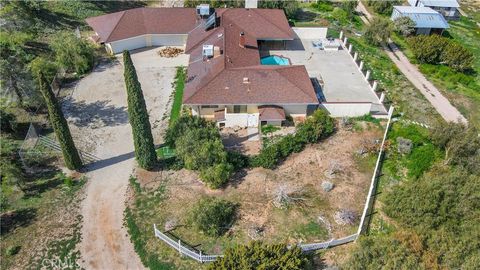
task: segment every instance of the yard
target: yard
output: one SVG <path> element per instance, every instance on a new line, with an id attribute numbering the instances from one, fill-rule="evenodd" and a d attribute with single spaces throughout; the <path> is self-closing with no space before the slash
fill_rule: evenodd
<path id="1" fill-rule="evenodd" d="M 130 225 L 134 224 L 138 231 L 134 241 L 138 246 L 143 246 L 142 253 L 145 258 L 158 256 L 159 261 L 176 269 L 188 269 L 203 268 L 199 264 L 191 260 L 183 258 L 160 240 L 153 237 L 153 223 L 162 231 L 167 231 L 192 246 L 209 254 L 219 254 L 230 245 L 249 242 L 253 239 L 269 242 L 285 242 L 291 244 L 303 242 L 319 242 L 348 235 L 356 231 L 370 181 L 376 155 L 376 139 L 380 138 L 384 128 L 377 124 L 359 121 L 349 128 L 342 128 L 335 134 L 321 143 L 310 145 L 303 151 L 292 155 L 274 170 L 260 168 L 248 169 L 236 173 L 224 189 L 212 190 L 206 187 L 198 178 L 198 174 L 188 170 L 147 172 L 142 170 L 137 170 L 131 184 L 128 219 Z M 191 212 L 194 205 L 201 199 L 207 197 L 223 198 L 237 204 L 237 221 L 222 237 L 211 237 L 201 233 L 192 225 Z M 274 198 L 280 189 L 287 189 L 293 192 L 299 200 L 282 209 L 275 206 Z M 335 222 L 334 214 L 341 210 L 351 210 L 357 218 L 354 223 L 347 225 L 340 225 Z M 332 191 L 325 191 L 321 184 L 326 181 L 333 183 Z"/>

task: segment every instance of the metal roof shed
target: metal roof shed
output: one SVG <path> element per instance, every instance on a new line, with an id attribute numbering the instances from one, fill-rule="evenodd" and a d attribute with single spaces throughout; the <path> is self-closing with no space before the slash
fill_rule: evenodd
<path id="1" fill-rule="evenodd" d="M 428 7 L 422 7 L 400 6 L 394 6 L 391 18 L 393 20 L 400 17 L 409 17 L 416 23 L 417 34 L 429 34 L 431 30 L 418 32 L 419 29 L 444 29 L 449 28 L 448 23 L 442 15 L 436 11 Z"/>

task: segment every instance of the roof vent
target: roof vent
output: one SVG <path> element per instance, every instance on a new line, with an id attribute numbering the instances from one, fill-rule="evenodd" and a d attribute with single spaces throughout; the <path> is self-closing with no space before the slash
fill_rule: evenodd
<path id="1" fill-rule="evenodd" d="M 204 58 L 210 58 L 214 56 L 214 46 L 212 45 L 203 45 L 203 47 L 202 54 Z"/>
<path id="2" fill-rule="evenodd" d="M 196 12 L 198 16 L 209 16 L 210 14 L 210 8 L 209 4 L 201 4 L 196 7 Z"/>

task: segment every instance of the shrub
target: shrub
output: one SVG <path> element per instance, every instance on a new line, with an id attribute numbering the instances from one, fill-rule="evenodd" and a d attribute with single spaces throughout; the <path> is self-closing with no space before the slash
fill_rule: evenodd
<path id="1" fill-rule="evenodd" d="M 228 163 L 232 164 L 235 171 L 246 167 L 249 165 L 249 157 L 238 152 L 234 151 L 227 151 L 227 159 Z"/>
<path id="2" fill-rule="evenodd" d="M 390 15 L 391 14 L 393 10 L 393 6 L 401 3 L 402 1 L 397 0 L 389 1 L 388 1 L 368 0 L 367 3 L 370 7 L 372 7 L 375 12 L 386 15 Z"/>
<path id="3" fill-rule="evenodd" d="M 220 164 L 215 164 L 209 167 L 207 167 L 201 170 L 200 177 L 203 181 L 207 183 L 210 187 L 216 189 L 216 188 L 220 188 L 222 186 L 227 182 L 233 171 L 233 167 L 231 164 L 227 163 L 218 163 Z"/>
<path id="4" fill-rule="evenodd" d="M 215 128 L 214 123 L 208 122 L 204 119 L 200 117 L 191 116 L 183 115 L 172 122 L 172 123 L 167 130 L 164 137 L 165 144 L 171 147 L 175 147 L 175 141 L 184 134 L 187 130 L 192 129 Z M 208 129 L 212 132 L 207 135 L 216 138 L 221 138 L 217 130 Z"/>
<path id="5" fill-rule="evenodd" d="M 304 123 L 299 124 L 297 128 L 296 136 L 298 136 L 300 140 L 306 143 L 314 143 L 321 139 L 329 136 L 334 132 L 335 126 L 334 119 L 329 116 L 327 111 L 319 109 L 314 112 L 310 117 L 306 119 Z"/>
<path id="6" fill-rule="evenodd" d="M 260 153 L 256 156 L 252 158 L 252 166 L 255 167 L 261 167 L 270 169 L 274 168 L 277 164 L 282 155 L 278 143 L 274 143 L 262 149 Z"/>
<path id="7" fill-rule="evenodd" d="M 436 35 L 424 36 L 426 35 L 419 35 L 408 39 L 407 42 L 415 57 L 420 63 L 436 64 L 444 64 L 457 71 L 464 71 L 472 68 L 474 57 L 473 53 L 471 52 L 456 41 Z"/>
<path id="8" fill-rule="evenodd" d="M 231 202 L 221 199 L 217 198 L 207 197 L 199 201 L 192 211 L 192 217 L 194 225 L 201 231 L 210 236 L 219 236 L 226 232 L 231 226 L 235 219 L 236 205 Z"/>
<path id="9" fill-rule="evenodd" d="M 135 68 L 131 59 L 128 51 L 124 51 L 123 55 L 124 65 L 124 77 L 127 93 L 128 113 L 130 124 L 132 128 L 133 138 L 134 142 L 135 156 L 139 166 L 145 169 L 150 169 L 154 167 L 157 160 L 148 113 L 140 83 L 138 80 Z"/>
<path id="10" fill-rule="evenodd" d="M 20 251 L 21 247 L 22 246 L 10 246 L 6 249 L 6 253 L 8 256 L 12 256 L 15 255 Z"/>
<path id="11" fill-rule="evenodd" d="M 227 248 L 224 254 L 224 257 L 219 258 L 214 262 L 208 266 L 208 269 L 222 270 L 239 269 L 263 269 L 267 270 L 280 269 L 298 270 L 302 269 L 306 269 L 309 262 L 299 247 L 295 246 L 289 247 L 284 244 L 264 244 L 261 242 L 256 241 L 246 245 L 235 245 L 237 246 Z"/>
<path id="12" fill-rule="evenodd" d="M 408 172 L 408 176 L 415 178 L 419 177 L 431 167 L 435 160 L 438 152 L 436 148 L 431 144 L 428 144 L 415 148 L 409 156 L 408 159 L 407 166 Z"/>
<path id="13" fill-rule="evenodd" d="M 261 132 L 264 134 L 272 133 L 276 131 L 280 130 L 280 127 L 275 126 L 271 125 L 267 124 L 269 125 L 265 125 L 261 126 Z"/>

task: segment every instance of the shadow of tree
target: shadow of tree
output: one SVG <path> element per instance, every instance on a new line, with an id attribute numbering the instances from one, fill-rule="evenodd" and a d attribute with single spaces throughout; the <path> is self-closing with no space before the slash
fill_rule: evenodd
<path id="1" fill-rule="evenodd" d="M 128 123 L 128 114 L 125 106 L 117 107 L 107 104 L 111 101 L 97 101 L 92 103 L 80 102 L 76 102 L 70 97 L 63 100 L 62 105 L 65 116 L 67 118 L 75 125 L 81 127 L 96 125 L 100 122 L 104 126 L 116 126 Z"/>
<path id="2" fill-rule="evenodd" d="M 0 219 L 0 235 L 4 235 L 8 233 L 18 227 L 26 226 L 30 224 L 36 216 L 37 210 L 33 208 L 26 208 L 18 210 L 11 211 L 1 214 Z"/>
<path id="3" fill-rule="evenodd" d="M 129 9 L 141 7 L 145 7 L 148 3 L 141 1 L 98 1 L 94 0 L 96 1 L 87 1 L 98 7 L 98 9 L 106 13 L 110 13 L 124 10 Z"/>

